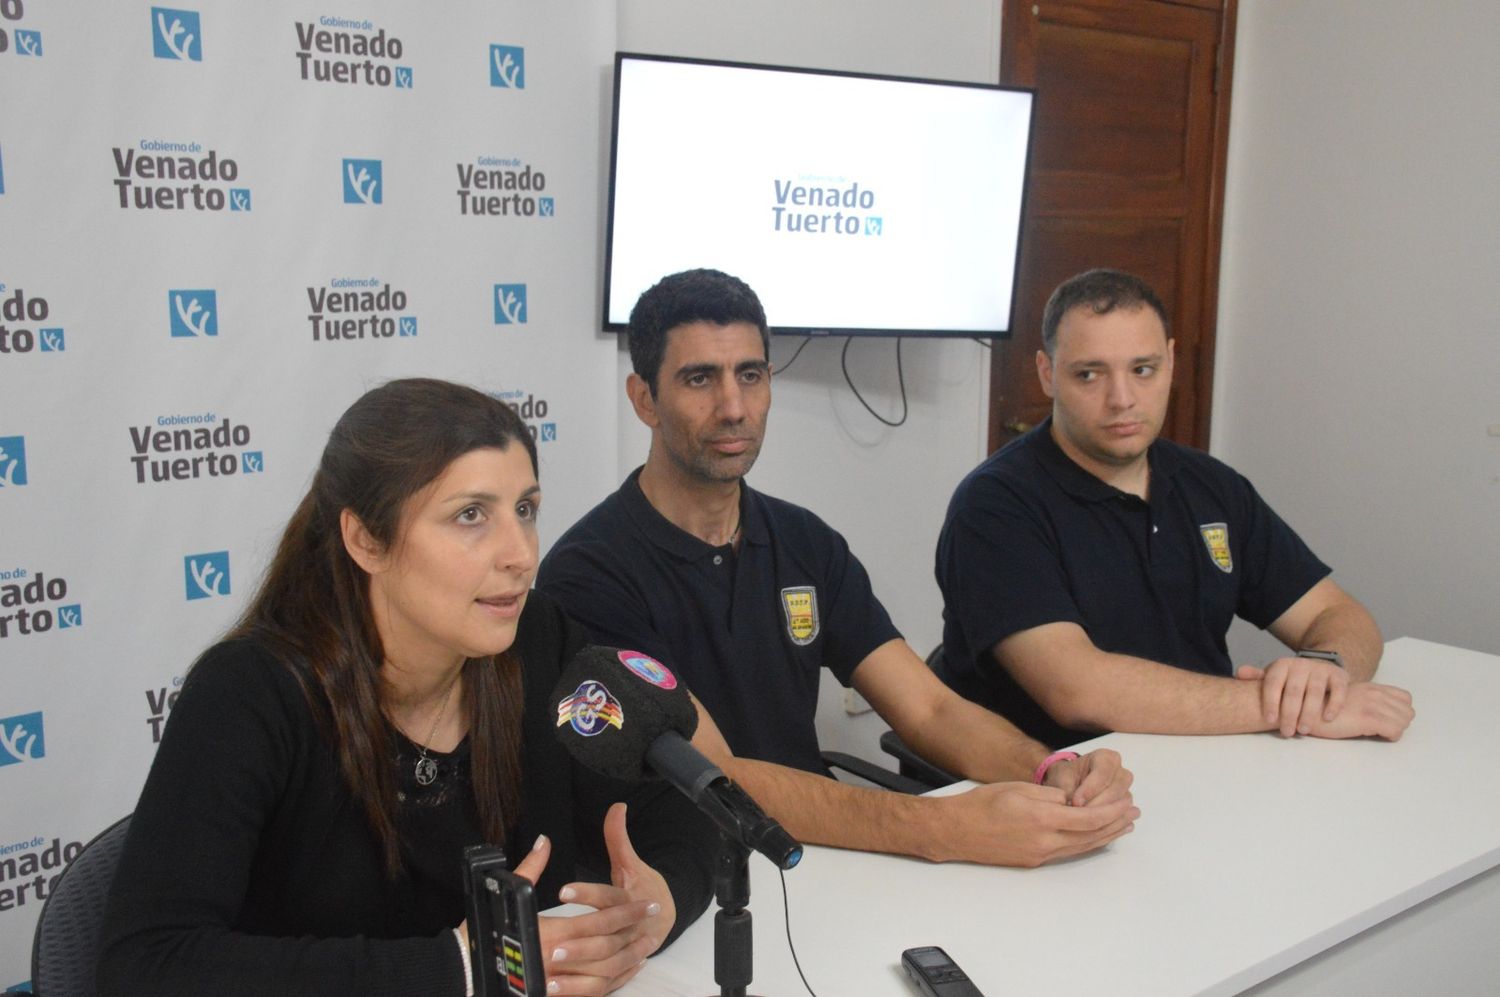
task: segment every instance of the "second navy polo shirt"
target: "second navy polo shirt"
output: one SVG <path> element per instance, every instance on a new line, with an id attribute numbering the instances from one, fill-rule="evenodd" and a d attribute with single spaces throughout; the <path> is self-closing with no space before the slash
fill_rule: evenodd
<path id="1" fill-rule="evenodd" d="M 1050 436 L 1051 418 L 985 460 L 962 481 L 952 498 L 938 544 L 936 574 L 945 602 L 943 678 L 958 692 L 1007 716 L 1027 734 L 1055 747 L 1093 736 L 1061 727 L 994 660 L 991 649 L 1009 635 L 1055 621 L 1081 625 L 1097 648 L 1225 677 L 1233 673 L 1225 638 L 1234 615 L 1265 629 L 1330 571 L 1237 472 L 1205 453 L 1160 438 L 1151 445 L 1149 502 L 1110 486 L 1071 461 Z"/>

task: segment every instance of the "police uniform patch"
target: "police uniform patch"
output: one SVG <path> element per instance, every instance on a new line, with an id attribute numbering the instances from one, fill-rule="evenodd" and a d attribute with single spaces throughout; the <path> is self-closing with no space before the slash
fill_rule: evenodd
<path id="1" fill-rule="evenodd" d="M 816 639 L 820 630 L 818 607 L 815 586 L 795 586 L 781 589 L 781 600 L 786 620 L 789 637 L 797 646 L 806 646 Z"/>
<path id="2" fill-rule="evenodd" d="M 1213 563 L 1223 572 L 1232 573 L 1233 565 L 1229 542 L 1227 524 L 1223 523 L 1200 524 L 1200 531 Z"/>

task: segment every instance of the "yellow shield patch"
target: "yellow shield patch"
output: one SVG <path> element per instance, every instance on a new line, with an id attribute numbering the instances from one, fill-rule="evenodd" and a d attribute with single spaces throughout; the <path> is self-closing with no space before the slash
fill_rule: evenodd
<path id="1" fill-rule="evenodd" d="M 1200 524 L 1200 531 L 1213 562 L 1222 572 L 1229 573 L 1233 572 L 1233 565 L 1229 542 L 1227 524 L 1223 523 Z"/>
<path id="2" fill-rule="evenodd" d="M 781 589 L 781 599 L 789 636 L 794 643 L 800 646 L 809 645 L 819 634 L 819 618 L 816 593 L 814 586 L 797 586 Z"/>

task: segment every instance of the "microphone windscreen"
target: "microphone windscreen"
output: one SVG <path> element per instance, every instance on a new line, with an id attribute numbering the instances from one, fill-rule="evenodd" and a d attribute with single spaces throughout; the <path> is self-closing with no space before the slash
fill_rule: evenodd
<path id="1" fill-rule="evenodd" d="M 585 767 L 608 777 L 634 783 L 646 776 L 645 761 L 647 751 L 660 735 L 671 730 L 690 740 L 697 727 L 697 714 L 688 692 L 667 667 L 642 652 L 590 645 L 582 648 L 566 666 L 553 694 L 558 707 L 556 734 L 570 754 Z"/>

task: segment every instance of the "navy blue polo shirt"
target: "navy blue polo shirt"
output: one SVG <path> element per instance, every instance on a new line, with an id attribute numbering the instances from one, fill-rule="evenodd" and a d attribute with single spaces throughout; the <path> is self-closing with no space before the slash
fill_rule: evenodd
<path id="1" fill-rule="evenodd" d="M 826 666 L 843 685 L 849 685 L 855 668 L 877 647 L 900 636 L 871 589 L 868 575 L 841 536 L 810 511 L 741 486 L 741 547 L 713 546 L 678 528 L 655 510 L 638 486 L 639 468 L 616 491 L 578 521 L 555 544 L 540 567 L 537 584 L 603 644 L 640 650 L 661 660 L 680 676 L 713 716 L 735 754 L 828 774 L 821 760 L 814 723 L 820 670 Z"/>
<path id="2" fill-rule="evenodd" d="M 1237 472 L 1205 453 L 1160 438 L 1149 447 L 1149 502 L 1115 488 L 1076 465 L 1051 438 L 1051 418 L 986 459 L 962 481 L 951 500 L 937 548 L 936 576 L 944 597 L 944 661 L 939 673 L 956 691 L 1001 713 L 1034 738 L 1058 747 L 1093 735 L 1060 727 L 993 659 L 992 647 L 1009 635 L 1055 621 L 1079 623 L 1096 647 L 1213 675 L 1233 675 L 1225 637 L 1236 614 L 1264 629 L 1331 572 Z"/>

